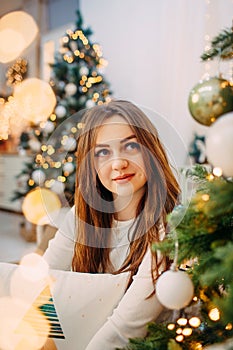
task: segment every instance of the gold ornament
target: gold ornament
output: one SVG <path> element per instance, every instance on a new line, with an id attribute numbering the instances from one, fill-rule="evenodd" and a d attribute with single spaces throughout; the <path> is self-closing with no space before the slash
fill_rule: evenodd
<path id="1" fill-rule="evenodd" d="M 194 86 L 189 95 L 188 102 L 189 111 L 195 120 L 201 124 L 208 126 L 212 124 L 218 117 L 228 112 L 233 110 L 233 88 L 229 81 L 217 77 L 213 77 L 202 81 L 201 81 L 196 85 Z"/>

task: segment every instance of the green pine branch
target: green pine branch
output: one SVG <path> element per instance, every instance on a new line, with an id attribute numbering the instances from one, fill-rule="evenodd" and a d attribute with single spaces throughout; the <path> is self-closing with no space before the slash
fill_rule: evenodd
<path id="1" fill-rule="evenodd" d="M 211 46 L 209 50 L 205 51 L 201 56 L 201 60 L 203 61 L 215 59 L 213 58 L 218 57 L 225 60 L 228 59 L 232 59 L 233 57 L 233 32 L 232 28 L 227 28 L 221 32 L 216 37 L 215 36 L 211 42 Z"/>

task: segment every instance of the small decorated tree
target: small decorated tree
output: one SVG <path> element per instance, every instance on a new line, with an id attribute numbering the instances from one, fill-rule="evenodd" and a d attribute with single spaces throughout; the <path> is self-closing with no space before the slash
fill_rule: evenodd
<path id="1" fill-rule="evenodd" d="M 65 197 L 72 206 L 75 181 L 75 162 L 76 141 L 80 128 L 82 128 L 80 121 L 82 115 L 81 111 L 94 105 L 109 102 L 111 93 L 108 82 L 104 78 L 102 73 L 107 63 L 102 56 L 101 48 L 97 43 L 93 43 L 90 38 L 92 32 L 90 28 L 84 28 L 82 16 L 78 9 L 77 14 L 76 29 L 68 29 L 62 39 L 62 44 L 60 50 L 55 55 L 55 62 L 51 64 L 52 72 L 50 83 L 56 95 L 57 103 L 54 111 L 46 122 L 36 125 L 32 125 L 30 129 L 21 135 L 21 148 L 26 148 L 28 153 L 33 155 L 33 159 L 27 163 L 18 177 L 19 185 L 19 189 L 15 194 L 14 199 L 27 196 L 26 194 L 38 185 L 49 189 L 60 195 L 65 193 Z M 27 139 L 26 146 L 22 143 Z"/>

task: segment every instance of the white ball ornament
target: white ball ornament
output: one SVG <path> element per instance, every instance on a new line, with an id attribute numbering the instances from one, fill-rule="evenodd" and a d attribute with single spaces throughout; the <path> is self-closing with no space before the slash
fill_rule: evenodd
<path id="1" fill-rule="evenodd" d="M 75 150 L 76 148 L 76 144 L 77 144 L 75 139 L 72 137 L 68 137 L 65 141 L 63 146 L 65 150 L 71 152 Z"/>
<path id="2" fill-rule="evenodd" d="M 55 114 L 56 114 L 58 118 L 62 118 L 65 117 L 66 113 L 67 112 L 65 107 L 62 105 L 58 105 L 55 109 Z"/>
<path id="3" fill-rule="evenodd" d="M 69 174 L 73 172 L 74 171 L 74 167 L 73 163 L 69 162 L 65 163 L 63 166 L 63 170 L 64 172 L 68 172 Z"/>
<path id="4" fill-rule="evenodd" d="M 47 133 L 49 134 L 53 132 L 55 127 L 53 122 L 49 121 L 47 121 L 44 126 L 43 130 Z"/>
<path id="5" fill-rule="evenodd" d="M 86 66 L 82 66 L 79 71 L 80 75 L 88 75 L 89 71 L 89 70 Z"/>
<path id="6" fill-rule="evenodd" d="M 57 193 L 55 194 L 59 194 L 59 195 L 63 193 L 65 188 L 65 187 L 64 183 L 61 182 L 57 180 L 55 180 L 51 187 L 51 191 Z"/>
<path id="7" fill-rule="evenodd" d="M 178 310 L 188 305 L 193 297 L 194 291 L 194 287 L 192 282 L 188 274 L 183 271 L 177 270 L 179 271 L 168 270 L 161 275 L 158 279 L 156 285 L 156 294 L 158 299 L 160 303 L 166 307 L 166 308 L 174 310 Z"/>
<path id="8" fill-rule="evenodd" d="M 95 102 L 94 101 L 90 99 L 91 100 L 87 100 L 85 106 L 88 108 L 92 108 L 95 104 Z"/>
<path id="9" fill-rule="evenodd" d="M 42 170 L 38 169 L 36 170 L 34 170 L 31 175 L 32 178 L 37 185 L 42 185 L 44 182 L 46 178 L 46 176 L 44 172 Z"/>
<path id="10" fill-rule="evenodd" d="M 209 163 L 215 167 L 221 168 L 224 176 L 229 177 L 233 177 L 233 112 L 222 115 L 217 121 L 216 121 L 210 126 L 206 136 L 206 152 L 207 158 Z"/>
<path id="11" fill-rule="evenodd" d="M 33 152 L 39 152 L 41 148 L 41 144 L 38 140 L 34 139 L 32 139 L 28 141 L 28 144 L 30 148 Z"/>
<path id="12" fill-rule="evenodd" d="M 65 87 L 65 91 L 68 96 L 70 96 L 74 95 L 77 91 L 77 86 L 73 83 L 68 83 Z"/>

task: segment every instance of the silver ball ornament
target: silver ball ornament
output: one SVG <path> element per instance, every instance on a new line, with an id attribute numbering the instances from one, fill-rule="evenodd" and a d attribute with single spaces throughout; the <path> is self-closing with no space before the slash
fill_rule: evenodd
<path id="1" fill-rule="evenodd" d="M 86 66 L 82 66 L 79 71 L 80 75 L 88 75 L 89 71 L 89 70 Z"/>
<path id="2" fill-rule="evenodd" d="M 53 132 L 55 128 L 54 123 L 51 121 L 47 121 L 44 126 L 43 130 L 47 133 L 49 134 Z"/>
<path id="3" fill-rule="evenodd" d="M 91 107 L 95 106 L 95 102 L 93 100 L 89 99 L 90 100 L 87 100 L 85 104 L 86 108 L 93 108 Z"/>
<path id="4" fill-rule="evenodd" d="M 58 118 L 62 118 L 65 117 L 67 111 L 65 107 L 62 105 L 58 105 L 55 109 L 55 114 L 56 114 Z"/>
<path id="5" fill-rule="evenodd" d="M 63 145 L 64 149 L 67 151 L 71 152 L 75 150 L 76 148 L 77 143 L 75 139 L 72 137 L 67 137 L 69 138 L 65 139 L 65 141 Z"/>
<path id="6" fill-rule="evenodd" d="M 69 174 L 73 172 L 75 169 L 74 165 L 72 164 L 74 163 L 68 162 L 63 165 L 63 170 L 64 172 L 68 172 Z"/>
<path id="7" fill-rule="evenodd" d="M 36 184 L 41 185 L 43 184 L 46 178 L 46 176 L 44 172 L 42 170 L 38 169 L 36 170 L 34 170 L 31 175 L 31 176 L 33 180 Z"/>
<path id="8" fill-rule="evenodd" d="M 77 86 L 73 83 L 68 83 L 65 87 L 65 91 L 68 96 L 73 96 L 77 91 Z"/>
<path id="9" fill-rule="evenodd" d="M 51 187 L 51 191 L 56 193 L 60 195 L 61 194 L 64 192 L 65 188 L 65 187 L 64 183 L 61 182 L 57 180 L 55 180 L 52 185 Z"/>

